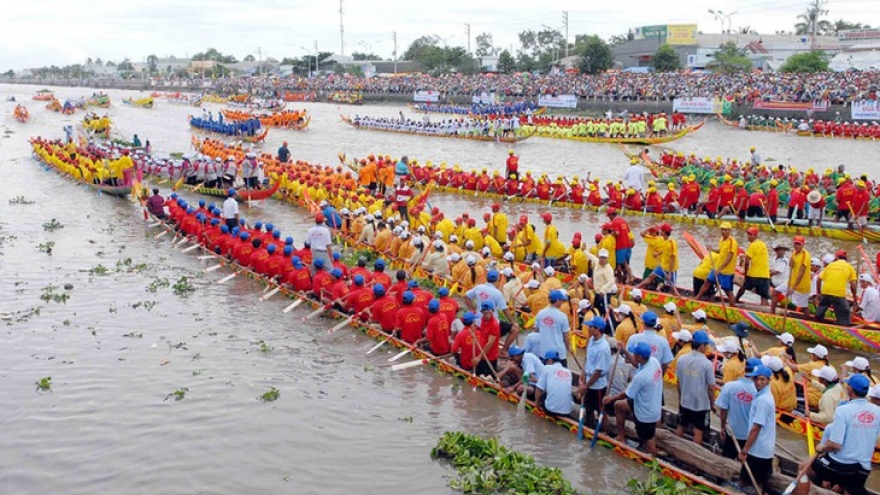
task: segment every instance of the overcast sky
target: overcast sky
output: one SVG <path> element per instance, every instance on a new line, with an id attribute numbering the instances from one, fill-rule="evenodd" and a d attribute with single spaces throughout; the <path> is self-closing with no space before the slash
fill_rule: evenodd
<path id="1" fill-rule="evenodd" d="M 340 52 L 339 0 L 203 0 L 101 1 L 21 0 L 4 2 L 0 27 L 0 71 L 47 65 L 64 65 L 84 62 L 87 57 L 118 62 L 127 56 L 133 61 L 143 61 L 148 55 L 184 57 L 212 47 L 241 59 L 249 54 L 278 58 L 303 55 L 317 43 L 320 51 Z M 708 9 L 737 13 L 732 18 L 732 28 L 748 26 L 764 34 L 793 29 L 798 14 L 806 10 L 808 0 L 630 0 L 621 3 L 560 0 L 551 6 L 530 0 L 476 1 L 470 0 L 417 1 L 387 0 L 344 0 L 345 53 L 371 50 L 384 58 L 392 55 L 391 31 L 398 34 L 398 53 L 402 53 L 413 39 L 425 34 L 437 34 L 450 45 L 466 46 L 465 22 L 471 25 L 471 39 L 484 30 L 493 34 L 496 46 L 517 48 L 516 34 L 524 29 L 562 28 L 562 10 L 569 10 L 569 38 L 572 43 L 576 34 L 598 34 L 605 38 L 639 25 L 697 23 L 701 32 L 719 32 L 721 28 Z M 880 0 L 827 0 L 828 18 L 880 26 Z"/>

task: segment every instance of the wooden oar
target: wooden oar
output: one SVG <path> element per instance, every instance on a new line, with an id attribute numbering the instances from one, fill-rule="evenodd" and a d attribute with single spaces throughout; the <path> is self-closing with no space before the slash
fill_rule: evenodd
<path id="1" fill-rule="evenodd" d="M 279 285 L 273 289 L 259 298 L 260 301 L 265 301 L 267 300 L 276 294 L 281 290 L 281 286 Z"/>
<path id="2" fill-rule="evenodd" d="M 741 461 L 749 476 L 751 482 L 758 495 L 762 495 L 762 492 L 757 482 L 747 461 L 747 460 Z M 738 442 L 735 437 L 730 425 L 728 423 L 727 428 L 727 434 L 731 436 L 738 455 L 737 458 L 741 453 L 741 449 Z"/>
<path id="3" fill-rule="evenodd" d="M 386 343 L 391 340 L 392 337 L 389 336 L 389 337 L 375 345 L 375 346 L 369 349 L 369 350 L 365 353 L 369 355 L 377 350 Z"/>
<path id="4" fill-rule="evenodd" d="M 323 305 L 316 310 L 308 314 L 304 317 L 301 319 L 304 321 L 308 320 L 320 315 L 332 307 L 332 303 L 330 304 Z"/>
<path id="5" fill-rule="evenodd" d="M 327 332 L 331 334 L 339 330 L 347 325 L 354 319 L 355 315 L 351 315 L 333 327 Z"/>
<path id="6" fill-rule="evenodd" d="M 217 281 L 216 284 L 220 285 L 224 284 L 228 281 L 235 277 L 238 273 L 239 272 L 233 272 L 233 273 Z"/>
<path id="7" fill-rule="evenodd" d="M 410 368 L 430 363 L 430 359 L 425 358 L 425 359 L 414 360 L 406 363 L 396 364 L 391 367 L 391 371 L 399 371 Z"/>
<path id="8" fill-rule="evenodd" d="M 764 204 L 763 200 L 760 200 L 760 204 L 766 215 L 770 226 L 774 233 L 778 233 L 778 232 L 770 214 L 769 215 L 769 211 Z"/>
<path id="9" fill-rule="evenodd" d="M 171 232 L 170 230 L 166 230 L 164 231 L 159 233 L 154 236 L 154 239 L 159 239 L 162 237 L 163 237 Z"/>
<path id="10" fill-rule="evenodd" d="M 804 397 L 805 418 L 807 425 L 807 439 L 808 451 L 811 456 L 816 454 L 815 445 L 813 426 L 810 417 L 808 386 L 808 383 L 805 376 L 802 381 L 802 385 Z"/>
<path id="11" fill-rule="evenodd" d="M 395 355 L 387 360 L 389 362 L 394 362 L 398 360 L 411 352 L 412 348 L 408 348 Z"/>
<path id="12" fill-rule="evenodd" d="M 592 436 L 590 447 L 591 451 L 594 450 L 600 434 L 606 408 L 602 407 Z M 608 379 L 608 381 L 605 392 L 605 397 L 609 394 L 619 360 L 621 354 L 617 353 Z"/>
<path id="13" fill-rule="evenodd" d="M 207 268 L 202 272 L 206 273 L 210 273 L 219 269 L 227 265 L 221 263 L 219 264 Z"/>
<path id="14" fill-rule="evenodd" d="M 815 460 L 816 456 L 812 456 L 806 463 L 803 469 L 801 469 L 788 486 L 782 493 L 782 495 L 791 495 L 794 491 L 798 484 L 807 482 L 806 472 Z"/>
<path id="15" fill-rule="evenodd" d="M 528 387 L 529 383 L 529 373 L 523 373 L 522 382 L 523 389 L 517 406 L 517 414 L 520 415 L 524 413 L 526 404 Z"/>
<path id="16" fill-rule="evenodd" d="M 297 307 L 305 301 L 305 300 L 304 296 L 283 309 L 282 313 L 286 314 L 288 313 Z"/>
<path id="17" fill-rule="evenodd" d="M 186 248 L 181 251 L 183 253 L 187 253 L 199 248 L 203 246 L 199 244 L 194 244 L 191 246 Z"/>

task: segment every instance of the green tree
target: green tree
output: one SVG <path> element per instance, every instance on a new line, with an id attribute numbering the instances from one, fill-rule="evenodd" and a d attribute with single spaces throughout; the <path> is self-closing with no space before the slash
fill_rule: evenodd
<path id="1" fill-rule="evenodd" d="M 818 35 L 827 34 L 832 31 L 832 24 L 825 20 L 820 20 L 820 17 L 826 12 L 817 4 L 812 4 L 805 12 L 796 16 L 799 20 L 795 25 L 795 30 L 797 35 L 813 34 L 814 30 Z"/>
<path id="2" fill-rule="evenodd" d="M 351 55 L 354 61 L 369 61 L 382 60 L 381 56 L 374 53 L 369 53 L 353 52 Z"/>
<path id="3" fill-rule="evenodd" d="M 474 53 L 477 57 L 494 56 L 498 54 L 500 50 L 494 46 L 492 34 L 487 32 L 483 32 L 475 37 L 476 49 Z"/>
<path id="4" fill-rule="evenodd" d="M 253 55 L 249 54 L 250 55 L 245 56 L 243 60 L 243 62 L 252 62 L 256 61 L 256 59 Z"/>
<path id="5" fill-rule="evenodd" d="M 14 77 L 15 73 L 14 70 L 10 69 L 3 73 L 3 75 L 10 78 Z"/>
<path id="6" fill-rule="evenodd" d="M 750 59 L 746 56 L 743 51 L 737 48 L 735 42 L 729 41 L 721 46 L 719 50 L 713 56 L 713 60 L 707 64 L 707 68 L 715 72 L 727 74 L 750 71 L 753 67 Z"/>
<path id="7" fill-rule="evenodd" d="M 609 69 L 613 66 L 613 56 L 610 48 L 607 43 L 596 35 L 581 37 L 579 44 L 577 36 L 575 45 L 576 53 L 579 57 L 578 67 L 583 73 L 592 74 L 596 74 L 601 73 Z"/>
<path id="8" fill-rule="evenodd" d="M 787 59 L 785 63 L 780 67 L 779 71 L 789 73 L 803 73 L 826 72 L 829 70 L 829 63 L 827 54 L 823 51 L 812 51 L 793 55 Z"/>
<path id="9" fill-rule="evenodd" d="M 157 72 L 158 56 L 152 54 L 147 57 L 148 70 L 149 74 L 154 74 Z"/>
<path id="10" fill-rule="evenodd" d="M 124 60 L 117 65 L 117 70 L 120 71 L 133 71 L 134 69 L 133 65 L 130 61 L 129 58 L 125 58 Z"/>
<path id="11" fill-rule="evenodd" d="M 870 29 L 870 25 L 864 25 L 861 23 L 853 23 L 840 19 L 831 23 L 831 32 L 834 36 L 838 36 L 841 31 L 851 30 L 858 29 Z"/>
<path id="12" fill-rule="evenodd" d="M 672 47 L 668 44 L 663 44 L 658 49 L 653 56 L 652 61 L 652 67 L 658 72 L 671 72 L 679 70 L 682 68 L 682 63 L 678 55 Z"/>
<path id="13" fill-rule="evenodd" d="M 635 39 L 635 33 L 630 29 L 627 33 L 623 34 L 614 35 L 609 38 L 608 42 L 611 47 L 619 45 Z"/>
<path id="14" fill-rule="evenodd" d="M 497 68 L 498 72 L 505 74 L 510 74 L 516 71 L 517 68 L 516 61 L 509 51 L 505 49 L 500 53 L 498 57 Z"/>

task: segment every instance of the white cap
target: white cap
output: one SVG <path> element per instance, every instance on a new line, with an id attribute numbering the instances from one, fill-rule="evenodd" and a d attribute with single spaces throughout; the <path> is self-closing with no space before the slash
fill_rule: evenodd
<path id="1" fill-rule="evenodd" d="M 676 305 L 672 302 L 668 302 L 663 306 L 664 310 L 670 313 L 674 313 L 676 309 Z"/>
<path id="2" fill-rule="evenodd" d="M 692 335 L 690 331 L 686 329 L 683 329 L 677 332 L 672 332 L 672 337 L 677 340 L 684 342 L 692 342 Z"/>
<path id="3" fill-rule="evenodd" d="M 456 253 L 453 253 L 450 257 L 452 262 L 458 262 L 462 259 L 461 258 L 460 254 Z"/>
<path id="4" fill-rule="evenodd" d="M 780 335 L 777 335 L 777 339 L 779 339 L 783 344 L 787 345 L 791 345 L 793 344 L 795 340 L 793 336 L 790 333 L 786 332 Z"/>
<path id="5" fill-rule="evenodd" d="M 626 304 L 622 304 L 616 308 L 613 309 L 614 312 L 621 313 L 626 315 L 630 315 L 632 312 L 630 306 Z"/>
<path id="6" fill-rule="evenodd" d="M 608 258 L 609 254 L 607 250 L 605 249 L 600 249 L 598 252 L 598 257 L 601 258 Z"/>
<path id="7" fill-rule="evenodd" d="M 425 233 L 426 231 L 425 227 L 424 226 L 420 226 L 417 228 L 417 232 L 420 233 Z"/>
<path id="8" fill-rule="evenodd" d="M 509 251 L 503 255 L 503 259 L 506 261 L 511 261 L 515 259 L 514 253 Z"/>
<path id="9" fill-rule="evenodd" d="M 466 240 L 465 247 L 467 249 L 473 249 L 474 247 L 474 242 L 470 240 L 468 240 L 467 242 Z"/>
<path id="10" fill-rule="evenodd" d="M 868 396 L 869 397 L 877 399 L 880 399 L 880 384 L 877 385 L 869 389 Z"/>
<path id="11" fill-rule="evenodd" d="M 865 282 L 869 283 L 873 283 L 873 278 L 870 274 L 866 273 L 864 273 L 859 276 L 859 280 Z"/>
<path id="12" fill-rule="evenodd" d="M 415 237 L 412 242 L 413 245 L 418 246 L 422 246 L 423 244 L 421 237 Z"/>
<path id="13" fill-rule="evenodd" d="M 329 203 L 325 200 L 321 200 L 319 203 L 319 207 L 327 206 L 328 204 Z"/>
<path id="14" fill-rule="evenodd" d="M 834 255 L 830 254 L 827 254 L 822 257 L 822 262 L 826 265 L 832 263 L 835 259 Z"/>
<path id="15" fill-rule="evenodd" d="M 373 214 L 374 218 L 382 220 L 383 216 L 381 211 L 377 211 Z"/>
<path id="16" fill-rule="evenodd" d="M 541 269 L 541 265 L 539 263 L 535 262 L 531 265 L 531 267 L 533 270 L 537 270 Z"/>
<path id="17" fill-rule="evenodd" d="M 392 229 L 392 233 L 395 234 L 399 234 L 404 231 L 403 230 L 402 227 L 398 226 L 396 226 Z"/>
<path id="18" fill-rule="evenodd" d="M 340 211 L 341 214 L 343 215 L 347 215 L 351 213 L 349 209 L 347 208 L 342 208 Z"/>
<path id="19" fill-rule="evenodd" d="M 639 289 L 632 289 L 630 292 L 630 297 L 635 298 L 641 298 L 642 296 L 643 295 L 641 290 Z"/>
<path id="20" fill-rule="evenodd" d="M 592 306 L 589 300 L 587 299 L 581 299 L 578 303 L 578 309 L 581 310 L 590 308 Z"/>
<path id="21" fill-rule="evenodd" d="M 735 353 L 739 350 L 739 346 L 734 342 L 726 340 L 722 340 L 716 347 L 716 351 L 723 353 Z"/>
<path id="22" fill-rule="evenodd" d="M 437 239 L 442 239 L 443 235 L 443 233 L 438 231 L 436 232 L 434 232 L 432 236 L 433 237 Z"/>
<path id="23" fill-rule="evenodd" d="M 807 348 L 808 353 L 816 355 L 818 358 L 823 359 L 828 356 L 828 350 L 824 345 L 819 344 L 811 348 Z"/>
<path id="24" fill-rule="evenodd" d="M 784 365 L 783 361 L 777 356 L 771 356 L 770 355 L 762 357 L 762 363 L 773 371 L 775 372 L 783 369 Z"/>
<path id="25" fill-rule="evenodd" d="M 477 260 L 476 259 L 473 255 L 469 255 L 466 260 L 466 264 L 469 265 L 475 265 Z"/>
<path id="26" fill-rule="evenodd" d="M 586 282 L 590 279 L 589 278 L 586 273 L 583 273 L 578 276 L 578 280 L 581 282 Z"/>
<path id="27" fill-rule="evenodd" d="M 458 243 L 458 239 L 457 235 L 453 234 L 451 235 L 450 236 L 450 242 L 456 243 L 457 241 Z"/>
<path id="28" fill-rule="evenodd" d="M 373 221 L 374 219 L 373 215 L 369 214 L 368 214 L 364 216 L 367 221 Z"/>
<path id="29" fill-rule="evenodd" d="M 439 249 L 443 248 L 444 244 L 442 241 L 438 240 L 436 240 L 435 242 L 434 240 L 433 246 L 438 249 Z"/>
<path id="30" fill-rule="evenodd" d="M 411 224 L 406 220 L 403 220 L 401 223 L 402 226 L 407 227 Z"/>
<path id="31" fill-rule="evenodd" d="M 704 320 L 708 317 L 707 316 L 704 310 L 700 309 L 697 310 L 691 313 L 693 318 L 699 320 Z"/>
<path id="32" fill-rule="evenodd" d="M 811 266 L 821 267 L 822 265 L 822 261 L 821 261 L 817 258 L 812 258 L 811 261 Z"/>
<path id="33" fill-rule="evenodd" d="M 527 288 L 532 289 L 536 289 L 540 287 L 540 283 L 536 280 L 532 279 L 526 285 Z"/>
<path id="34" fill-rule="evenodd" d="M 826 365 L 819 369 L 814 369 L 811 374 L 816 377 L 823 379 L 829 382 L 836 380 L 838 376 L 835 369 L 831 366 Z"/>
<path id="35" fill-rule="evenodd" d="M 866 358 L 859 356 L 850 361 L 846 361 L 845 364 L 847 367 L 855 369 L 861 371 L 866 371 L 869 367 L 869 362 Z"/>
<path id="36" fill-rule="evenodd" d="M 483 247 L 480 252 L 482 254 L 486 256 L 490 255 L 491 253 L 491 249 L 487 247 Z"/>
<path id="37" fill-rule="evenodd" d="M 549 266 L 544 269 L 544 273 L 548 276 L 552 277 L 555 273 L 555 269 L 553 267 Z"/>
<path id="38" fill-rule="evenodd" d="M 404 230 L 400 234 L 400 238 L 403 239 L 407 239 L 410 237 L 410 233 L 409 232 Z"/>
<path id="39" fill-rule="evenodd" d="M 515 275 L 513 269 L 509 267 L 507 267 L 503 270 L 502 271 L 502 275 L 504 275 L 506 277 L 512 277 Z"/>

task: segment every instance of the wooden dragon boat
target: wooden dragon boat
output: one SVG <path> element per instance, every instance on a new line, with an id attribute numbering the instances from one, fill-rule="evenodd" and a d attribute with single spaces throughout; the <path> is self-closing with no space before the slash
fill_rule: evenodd
<path id="1" fill-rule="evenodd" d="M 419 136 L 439 138 L 444 138 L 465 139 L 469 140 L 491 142 L 514 143 L 524 141 L 534 134 L 527 133 L 514 137 L 492 136 L 475 135 L 471 136 L 444 134 L 425 133 L 414 131 L 391 129 L 384 129 L 376 127 L 355 124 L 352 119 L 343 115 L 339 115 L 342 121 L 356 129 L 383 132 L 414 135 Z"/>
<path id="2" fill-rule="evenodd" d="M 554 133 L 537 131 L 536 126 L 523 126 L 523 129 L 534 129 L 534 136 L 546 138 L 561 139 L 590 143 L 617 144 L 648 145 L 664 144 L 680 139 L 701 129 L 705 123 L 705 120 L 699 124 L 689 126 L 676 132 L 659 137 L 604 137 L 574 136 L 567 133 Z"/>

